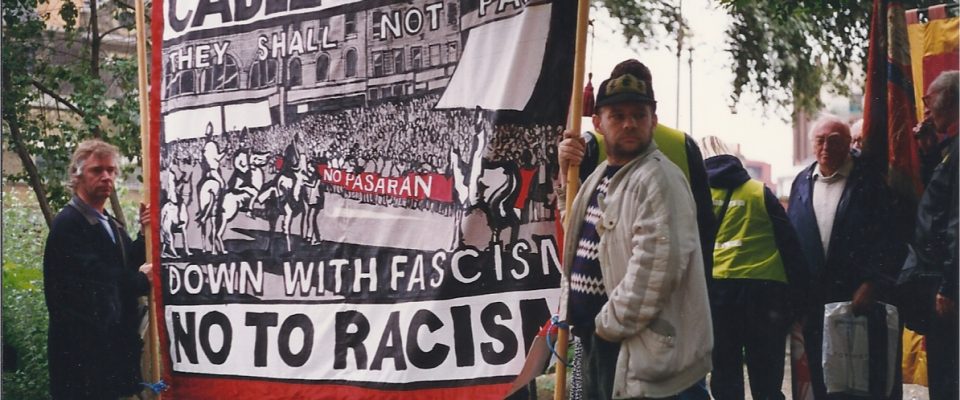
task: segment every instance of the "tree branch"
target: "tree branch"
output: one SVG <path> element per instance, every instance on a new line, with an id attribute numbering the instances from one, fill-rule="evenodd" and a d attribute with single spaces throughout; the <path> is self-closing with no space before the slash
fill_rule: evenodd
<path id="1" fill-rule="evenodd" d="M 122 25 L 110 29 L 106 31 L 98 37 L 101 40 L 105 39 L 108 35 L 116 31 L 123 29 L 129 29 L 127 30 L 133 29 L 133 25 Z"/>
<path id="2" fill-rule="evenodd" d="M 66 99 L 58 94 L 52 90 L 46 87 L 41 83 L 35 80 L 31 80 L 34 87 L 35 87 L 43 93 L 51 97 L 59 103 L 63 105 L 80 116 L 85 118 L 86 113 L 81 110 Z"/>

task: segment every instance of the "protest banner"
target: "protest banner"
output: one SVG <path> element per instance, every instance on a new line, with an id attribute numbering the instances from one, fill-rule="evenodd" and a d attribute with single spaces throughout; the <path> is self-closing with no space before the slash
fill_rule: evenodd
<path id="1" fill-rule="evenodd" d="M 576 2 L 487 0 L 470 1 L 314 0 L 188 0 L 153 4 L 152 138 L 158 145 L 159 228 L 161 260 L 157 316 L 167 398 L 404 398 L 501 398 L 523 365 L 525 354 L 543 323 L 556 311 L 560 275 L 556 223 L 556 148 L 566 120 L 572 80 Z"/>

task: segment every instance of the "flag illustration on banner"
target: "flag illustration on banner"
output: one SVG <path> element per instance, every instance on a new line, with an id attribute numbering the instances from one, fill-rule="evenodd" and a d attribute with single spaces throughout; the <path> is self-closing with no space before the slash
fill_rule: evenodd
<path id="1" fill-rule="evenodd" d="M 960 8 L 956 3 L 936 5 L 925 9 L 906 10 L 907 29 L 910 46 L 911 59 L 914 60 L 912 68 L 915 98 L 921 98 L 932 81 L 943 71 L 960 69 Z M 917 120 L 922 120 L 924 106 L 921 102 L 917 102 Z"/>
<path id="2" fill-rule="evenodd" d="M 526 351 L 557 305 L 560 274 L 556 223 L 556 146 L 563 129 L 571 87 L 576 3 L 567 1 L 356 0 L 246 1 L 168 0 L 154 5 L 153 138 L 159 149 L 161 285 L 160 334 L 168 398 L 327 398 L 334 399 L 501 398 L 523 365 Z"/>
<path id="3" fill-rule="evenodd" d="M 865 94 L 863 134 L 864 138 L 864 157 L 869 166 L 886 174 L 890 187 L 905 199 L 914 198 L 920 190 L 919 162 L 915 140 L 911 130 L 917 123 L 910 54 L 904 10 L 898 1 L 875 0 L 871 21 Z"/>

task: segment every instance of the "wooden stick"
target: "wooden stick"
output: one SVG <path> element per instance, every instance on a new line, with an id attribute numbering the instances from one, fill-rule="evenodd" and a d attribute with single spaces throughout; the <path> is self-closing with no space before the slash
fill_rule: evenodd
<path id="1" fill-rule="evenodd" d="M 149 102 L 147 78 L 146 35 L 144 0 L 134 0 L 135 6 L 135 14 L 137 49 L 141 148 L 143 185 L 142 198 L 143 203 L 152 205 L 152 154 L 150 133 Z M 156 303 L 154 297 L 154 292 L 151 288 L 148 294 L 149 314 L 148 339 L 148 352 L 150 364 L 150 383 L 156 383 L 160 381 L 159 343 L 156 312 Z M 153 227 L 158 226 L 159 220 L 153 217 L 159 215 L 155 207 L 151 206 L 151 228 L 144 232 L 144 238 L 146 250 L 146 258 L 150 263 L 158 259 L 154 254 L 156 250 L 153 245 Z M 158 392 L 153 398 L 159 399 L 163 396 Z M 160 276 L 156 271 L 152 271 L 153 276 Z M 153 268 L 161 268 L 156 263 Z"/>
<path id="2" fill-rule="evenodd" d="M 577 26 L 573 78 L 573 83 L 568 122 L 568 129 L 579 134 L 581 128 L 583 93 L 583 85 L 585 69 L 586 38 L 589 21 L 589 0 L 578 0 Z M 558 332 L 556 347 L 557 354 L 560 359 L 556 367 L 554 400 L 562 400 L 566 398 L 566 369 L 569 328 L 560 328 Z M 573 201 L 579 188 L 579 164 L 570 164 L 567 169 L 566 196 L 565 203 L 567 212 L 571 209 Z M 564 226 L 567 233 L 571 232 L 570 225 L 574 222 L 567 217 Z M 566 315 L 562 311 L 560 315 Z"/>

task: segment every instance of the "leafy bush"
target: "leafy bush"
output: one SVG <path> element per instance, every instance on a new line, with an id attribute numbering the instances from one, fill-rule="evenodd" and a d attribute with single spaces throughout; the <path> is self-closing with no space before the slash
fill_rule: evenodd
<path id="1" fill-rule="evenodd" d="M 2 284 L 2 322 L 4 351 L 13 351 L 16 355 L 16 370 L 2 373 L 2 397 L 13 399 L 49 399 L 49 377 L 47 367 L 47 341 L 48 315 L 44 298 L 42 269 L 43 247 L 48 231 L 45 221 L 36 206 L 36 199 L 14 188 L 3 191 Z M 134 236 L 139 229 L 137 222 L 138 194 L 130 193 L 121 185 L 119 192 L 124 213 L 131 228 L 130 234 Z M 5 354 L 4 361 L 10 355 Z"/>
<path id="2" fill-rule="evenodd" d="M 46 341 L 48 322 L 48 317 L 43 295 L 42 270 L 42 254 L 43 242 L 47 234 L 47 227 L 41 215 L 29 200 L 8 191 L 3 192 L 3 269 L 2 318 L 4 351 L 14 350 L 16 357 L 16 370 L 3 373 L 2 379 L 3 397 L 14 399 L 49 399 L 49 381 L 47 369 Z"/>

